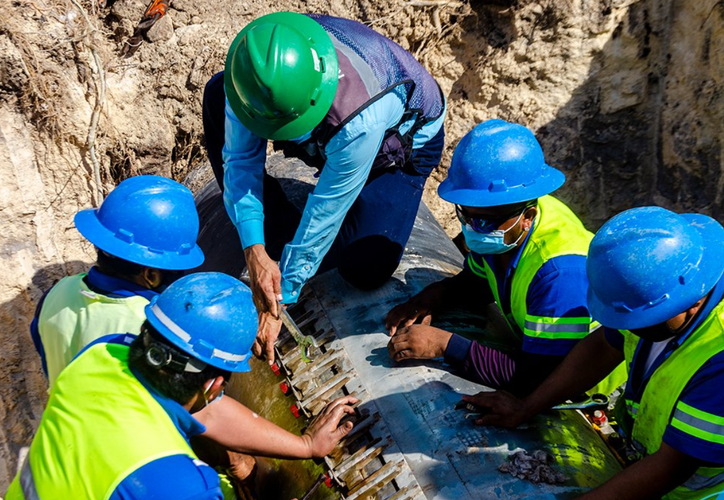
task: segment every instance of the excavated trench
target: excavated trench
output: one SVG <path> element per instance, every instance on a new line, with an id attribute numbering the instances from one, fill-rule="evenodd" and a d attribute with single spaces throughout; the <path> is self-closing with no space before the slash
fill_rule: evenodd
<path id="1" fill-rule="evenodd" d="M 724 2 L 672 0 L 396 0 L 384 3 L 367 0 L 229 0 L 225 2 L 175 0 L 132 57 L 123 57 L 123 49 L 145 9 L 146 0 L 19 0 L 0 2 L 0 214 L 4 223 L 0 267 L 0 417 L 0 491 L 4 491 L 15 471 L 17 452 L 30 441 L 45 404 L 45 383 L 27 329 L 39 297 L 60 277 L 85 270 L 93 258 L 92 249 L 71 226 L 74 212 L 93 205 L 121 179 L 140 173 L 165 174 L 199 189 L 205 185 L 201 100 L 204 82 L 222 68 L 226 48 L 237 31 L 254 17 L 276 10 L 314 11 L 358 19 L 396 41 L 419 58 L 440 83 L 448 99 L 446 148 L 442 165 L 427 185 L 424 201 L 451 236 L 456 224 L 451 208 L 436 197 L 435 188 L 445 174 L 455 143 L 475 124 L 492 117 L 518 122 L 536 131 L 549 163 L 565 171 L 568 183 L 558 192 L 593 230 L 613 214 L 632 206 L 655 203 L 679 211 L 699 211 L 721 218 L 724 187 L 721 150 L 724 118 Z M 236 239 L 229 236 L 223 247 L 232 248 Z"/>
<path id="2" fill-rule="evenodd" d="M 261 459 L 256 485 L 263 498 L 278 499 L 301 498 L 324 473 L 330 486 L 318 486 L 312 498 L 378 499 L 399 500 L 434 498 L 478 499 L 483 498 L 517 499 L 531 497 L 553 499 L 573 498 L 605 481 L 620 469 L 619 464 L 586 420 L 574 411 L 545 413 L 517 430 L 476 427 L 456 407 L 461 395 L 490 390 L 449 373 L 440 360 L 394 364 L 388 356 L 384 314 L 392 307 L 431 283 L 460 271 L 463 257 L 424 205 L 420 209 L 401 264 L 388 284 L 370 293 L 352 288 L 334 270 L 317 276 L 304 289 L 298 303 L 288 309 L 304 335 L 314 336 L 318 347 L 311 351 L 311 363 L 303 362 L 300 347 L 284 328 L 275 349 L 278 361 L 271 369 L 266 363 L 254 359 L 251 372 L 234 377 L 226 392 L 280 426 L 297 433 L 333 399 L 350 394 L 360 400 L 353 430 L 323 462 Z M 199 242 L 208 258 L 221 270 L 237 272 L 244 253 L 226 243 L 238 237 L 226 214 L 216 182 L 212 179 L 196 196 L 202 219 L 202 235 Z M 545 466 L 560 478 L 557 484 L 533 483 L 516 478 L 499 470 L 513 453 L 526 451 L 531 454 L 543 449 L 553 462 Z M 267 171 L 280 180 L 293 204 L 300 206 L 313 186 L 312 170 L 296 160 L 285 160 L 275 154 Z M 493 334 L 479 314 L 460 310 L 437 319 L 435 324 L 499 347 L 507 344 L 505 335 Z"/>

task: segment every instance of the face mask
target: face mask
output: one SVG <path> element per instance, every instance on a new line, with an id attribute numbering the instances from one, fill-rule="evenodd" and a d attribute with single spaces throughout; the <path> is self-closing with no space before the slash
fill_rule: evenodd
<path id="1" fill-rule="evenodd" d="M 209 402 L 206 398 L 206 395 L 211 388 L 213 384 L 212 380 L 205 389 L 204 392 L 204 407 L 205 407 L 217 401 L 223 397 L 225 390 L 222 390 L 218 396 L 213 400 Z"/>
<path id="2" fill-rule="evenodd" d="M 516 221 L 511 227 L 506 230 L 497 229 L 488 233 L 482 233 L 474 231 L 468 224 L 462 224 L 462 231 L 467 245 L 470 250 L 476 253 L 485 255 L 498 254 L 504 253 L 515 248 L 525 233 L 521 231 L 521 234 L 515 242 L 507 245 L 504 241 L 505 234 L 514 228 L 518 223 L 524 214 L 522 212 Z"/>

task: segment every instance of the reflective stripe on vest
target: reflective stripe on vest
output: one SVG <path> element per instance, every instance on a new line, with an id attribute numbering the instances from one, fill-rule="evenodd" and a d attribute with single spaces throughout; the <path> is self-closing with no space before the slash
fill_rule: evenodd
<path id="1" fill-rule="evenodd" d="M 93 291 L 85 284 L 85 273 L 61 279 L 48 293 L 42 307 L 39 317 L 38 328 L 46 356 L 49 384 L 51 389 L 62 369 L 87 345 L 99 338 L 110 334 L 123 333 L 139 334 L 141 324 L 145 321 L 144 307 L 149 303 L 147 299 L 141 296 L 121 298 L 111 298 Z"/>
<path id="2" fill-rule="evenodd" d="M 724 443 L 724 419 L 702 412 L 678 400 L 690 380 L 707 361 L 724 350 L 724 301 L 721 301 L 704 321 L 654 372 L 647 383 L 639 404 L 629 401 L 625 401 L 631 429 L 630 435 L 636 445 L 649 454 L 655 453 L 661 445 L 668 424 L 705 441 Z M 690 499 L 701 499 L 724 492 L 724 467 L 700 467 L 688 481 L 662 498 L 669 500 Z M 630 367 L 637 347 L 641 339 L 629 331 L 621 330 L 625 337 L 624 348 L 627 363 Z"/>
<path id="3" fill-rule="evenodd" d="M 601 326 L 597 323 L 591 321 L 590 317 L 580 318 L 554 318 L 556 324 L 545 324 L 552 319 L 527 315 L 527 298 L 530 285 L 536 274 L 547 261 L 553 258 L 566 255 L 577 255 L 586 256 L 593 234 L 586 230 L 582 223 L 566 205 L 554 197 L 547 195 L 538 199 L 538 214 L 533 230 L 528 239 L 512 278 L 510 304 L 511 312 L 505 315 L 511 329 L 518 334 L 523 332 L 531 337 L 552 338 L 581 339 Z M 479 263 L 470 253 L 468 259 L 468 266 L 478 276 L 486 278 L 497 303 L 502 304 L 496 276 L 485 260 L 481 258 Z M 589 395 L 596 392 L 609 394 L 627 379 L 625 365 L 620 365 L 605 379 L 590 390 Z"/>
<path id="4" fill-rule="evenodd" d="M 107 500 L 126 477 L 144 465 L 160 458 L 179 454 L 197 458 L 167 413 L 130 371 L 127 364 L 129 347 L 126 345 L 99 343 L 90 347 L 73 361 L 59 376 L 30 449 L 26 464 L 14 481 L 6 500 L 27 499 L 42 499 Z"/>

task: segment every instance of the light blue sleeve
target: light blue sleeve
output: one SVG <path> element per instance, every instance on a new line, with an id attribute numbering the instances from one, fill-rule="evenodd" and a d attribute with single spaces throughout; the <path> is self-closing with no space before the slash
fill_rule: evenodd
<path id="1" fill-rule="evenodd" d="M 439 117 L 433 121 L 426 124 L 413 136 L 413 149 L 417 149 L 421 148 L 437 134 L 443 126 L 447 111 L 447 99 L 444 97 L 443 109 Z M 400 133 L 403 134 L 411 128 L 415 121 L 414 118 L 400 124 L 399 129 Z"/>
<path id="2" fill-rule="evenodd" d="M 392 92 L 369 106 L 347 124 L 330 140 L 325 149 L 327 160 L 317 185 L 307 201 L 300 224 L 292 241 L 285 246 L 280 263 L 282 275 L 282 304 L 295 303 L 304 284 L 314 275 L 333 242 L 347 213 L 364 186 L 386 131 L 398 123 L 404 111 L 404 102 Z"/>
<path id="3" fill-rule="evenodd" d="M 255 135 L 242 125 L 231 108 L 227 99 L 225 109 L 225 140 L 222 156 L 224 163 L 224 203 L 230 218 L 238 230 L 243 249 L 255 244 L 264 244 L 263 179 L 266 157 L 266 149 L 267 141 Z"/>

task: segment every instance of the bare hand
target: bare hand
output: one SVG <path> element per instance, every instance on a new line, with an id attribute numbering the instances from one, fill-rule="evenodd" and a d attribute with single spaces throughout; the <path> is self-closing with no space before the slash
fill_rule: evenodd
<path id="1" fill-rule="evenodd" d="M 533 416 L 528 414 L 527 408 L 524 401 L 505 391 L 495 391 L 493 392 L 481 392 L 473 396 L 463 395 L 462 400 L 473 404 L 483 410 L 484 415 L 474 422 L 478 425 L 487 425 L 514 428 Z"/>
<path id="2" fill-rule="evenodd" d="M 256 339 L 252 349 L 254 355 L 260 358 L 265 357 L 271 365 L 274 361 L 274 345 L 281 328 L 281 320 L 279 319 L 278 302 L 281 298 L 281 273 L 278 266 L 267 254 L 263 245 L 252 245 L 244 250 L 250 281 L 250 287 L 253 295 L 253 299 L 259 315 L 259 326 Z"/>
<path id="3" fill-rule="evenodd" d="M 443 289 L 433 284 L 411 298 L 406 302 L 395 307 L 389 311 L 386 317 L 386 327 L 389 331 L 390 335 L 394 336 L 398 329 L 402 327 L 407 327 L 414 324 L 419 319 L 421 324 L 429 325 L 431 321 L 433 311 L 441 305 L 443 301 Z"/>
<path id="4" fill-rule="evenodd" d="M 351 406 L 359 401 L 355 398 L 350 396 L 346 396 L 335 400 L 330 403 L 314 418 L 301 438 L 305 439 L 310 450 L 310 456 L 316 458 L 321 458 L 329 454 L 343 437 L 351 431 L 353 425 L 351 421 L 347 421 L 343 425 L 339 425 L 342 418 L 346 415 L 354 415 L 354 410 Z"/>
<path id="5" fill-rule="evenodd" d="M 257 464 L 256 460 L 253 456 L 228 450 L 227 451 L 229 462 L 229 466 L 227 469 L 228 475 L 235 480 L 243 483 L 244 481 L 252 482 L 257 471 Z"/>
<path id="6" fill-rule="evenodd" d="M 426 325 L 410 325 L 402 328 L 398 330 L 396 335 L 391 338 L 388 344 L 388 351 L 391 359 L 398 362 L 407 359 L 430 359 L 444 356 L 448 344 L 453 334 L 444 330 Z"/>

